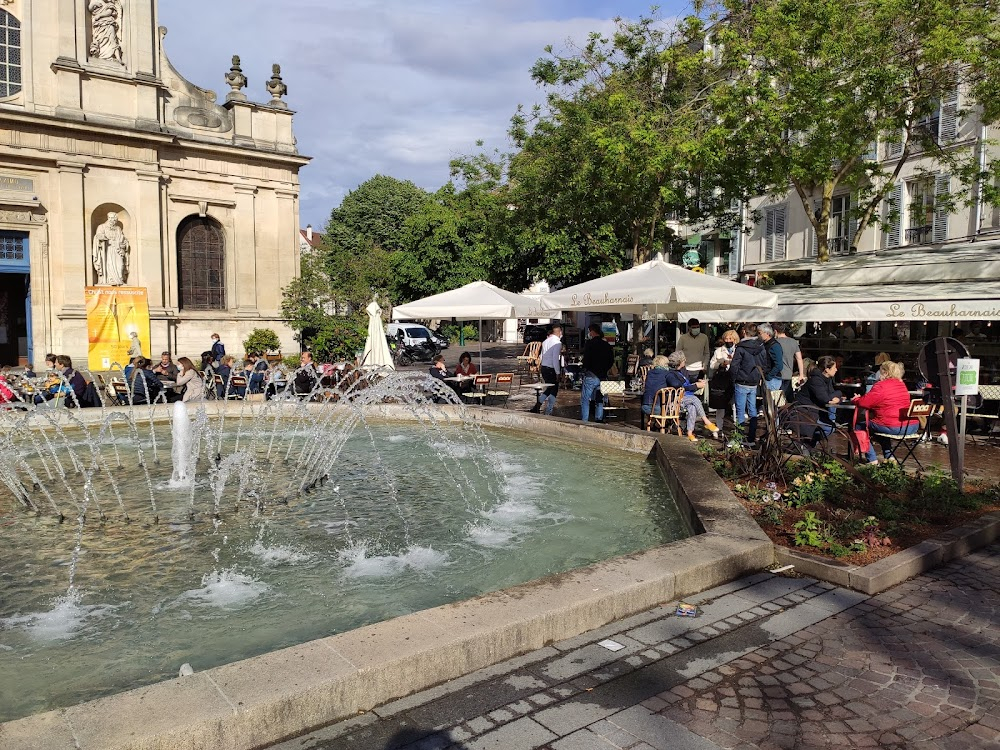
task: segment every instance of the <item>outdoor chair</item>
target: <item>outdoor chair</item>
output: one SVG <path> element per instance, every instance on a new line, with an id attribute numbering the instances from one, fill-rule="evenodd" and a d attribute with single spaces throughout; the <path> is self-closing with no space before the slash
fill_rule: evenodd
<path id="1" fill-rule="evenodd" d="M 120 405 L 128 405 L 131 401 L 131 393 L 126 382 L 115 379 L 110 384 L 115 401 Z"/>
<path id="2" fill-rule="evenodd" d="M 1000 435 L 997 431 L 997 423 L 1000 417 L 1000 385 L 980 385 L 980 392 L 981 401 L 979 407 L 975 409 L 970 408 L 969 416 L 983 421 L 983 435 L 979 436 L 986 441 L 996 440 Z"/>
<path id="3" fill-rule="evenodd" d="M 518 365 L 519 384 L 523 384 L 526 379 L 535 382 L 540 376 L 540 358 L 542 342 L 531 342 L 526 346 L 523 354 L 517 357 Z"/>
<path id="4" fill-rule="evenodd" d="M 625 398 L 626 384 L 624 380 L 610 380 L 601 382 L 600 388 L 605 400 L 604 411 L 604 419 L 606 423 L 609 419 L 619 419 L 625 421 L 627 413 L 627 409 Z"/>
<path id="5" fill-rule="evenodd" d="M 652 367 L 651 365 L 639 366 L 636 376 L 633 380 L 633 390 L 640 392 L 644 392 L 645 388 L 646 378 Z"/>
<path id="6" fill-rule="evenodd" d="M 244 398 L 248 388 L 248 378 L 244 375 L 232 374 L 229 383 L 226 393 L 227 399 L 235 399 L 239 400 Z"/>
<path id="7" fill-rule="evenodd" d="M 680 422 L 680 407 L 684 394 L 684 388 L 663 388 L 656 392 L 652 405 L 652 412 L 647 418 L 645 429 L 651 432 L 654 421 L 661 433 L 667 433 L 667 423 L 672 422 L 676 428 L 678 435 L 683 434 Z"/>
<path id="8" fill-rule="evenodd" d="M 890 452 L 901 468 L 911 456 L 919 469 L 923 471 L 923 467 L 914 452 L 915 448 L 925 439 L 925 433 L 929 432 L 929 419 L 938 414 L 942 406 L 927 403 L 920 399 L 912 399 L 908 408 L 900 416 L 900 420 L 904 425 L 919 424 L 921 419 L 924 420 L 922 429 L 910 434 L 902 436 L 870 430 L 871 437 L 888 439 L 890 443 Z M 897 455 L 900 447 L 906 447 L 905 455 Z"/>
<path id="9" fill-rule="evenodd" d="M 488 405 L 496 405 L 501 407 L 505 406 L 510 395 L 514 376 L 514 373 L 497 373 L 495 378 L 494 387 L 486 389 L 486 397 L 483 402 Z"/>
<path id="10" fill-rule="evenodd" d="M 474 376 L 473 389 L 463 395 L 463 399 L 468 403 L 477 403 L 483 406 L 486 402 L 488 390 L 493 378 L 492 374 L 478 374 Z"/>

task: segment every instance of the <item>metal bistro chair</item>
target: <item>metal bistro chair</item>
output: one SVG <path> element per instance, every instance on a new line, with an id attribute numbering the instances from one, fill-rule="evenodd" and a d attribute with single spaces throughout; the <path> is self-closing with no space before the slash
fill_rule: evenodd
<path id="1" fill-rule="evenodd" d="M 1000 385 L 980 385 L 980 392 L 981 403 L 979 407 L 975 409 L 970 408 L 969 416 L 984 421 L 983 435 L 979 436 L 984 442 L 1000 439 L 1000 432 L 997 432 L 997 422 L 1000 418 Z M 972 438 L 976 443 L 976 437 Z"/>
<path id="2" fill-rule="evenodd" d="M 110 384 L 115 399 L 119 405 L 128 405 L 131 401 L 131 392 L 126 382 L 117 379 L 113 379 Z"/>
<path id="3" fill-rule="evenodd" d="M 667 433 L 667 422 L 673 422 L 679 436 L 683 434 L 680 422 L 680 408 L 684 393 L 684 388 L 662 388 L 654 396 L 651 414 L 647 416 L 646 430 L 651 432 L 654 421 L 661 433 Z"/>
<path id="4" fill-rule="evenodd" d="M 467 403 L 477 403 L 481 405 L 485 405 L 487 397 L 489 385 L 491 384 L 493 376 L 490 374 L 478 374 L 474 376 L 473 386 L 473 390 L 463 395 Z"/>
<path id="5" fill-rule="evenodd" d="M 920 399 L 912 399 L 908 408 L 901 416 L 901 421 L 907 426 L 913 423 L 918 423 L 921 418 L 925 420 L 923 429 L 908 435 L 898 435 L 871 431 L 871 436 L 883 438 L 890 441 L 890 452 L 901 467 L 911 456 L 919 469 L 924 470 L 922 465 L 914 452 L 915 448 L 924 440 L 924 435 L 929 429 L 929 420 L 943 408 L 939 405 L 929 404 Z M 897 452 L 901 446 L 905 446 L 906 450 L 905 455 L 898 457 Z"/>
<path id="6" fill-rule="evenodd" d="M 248 388 L 248 378 L 244 375 L 234 374 L 230 376 L 229 385 L 226 393 L 227 399 L 235 399 L 239 400 L 244 398 Z"/>
<path id="7" fill-rule="evenodd" d="M 490 405 L 497 405 L 501 407 L 505 406 L 510 395 L 514 377 L 514 373 L 497 373 L 495 377 L 494 388 L 487 388 L 484 403 Z"/>
<path id="8" fill-rule="evenodd" d="M 604 410 L 604 419 L 606 423 L 610 419 L 621 419 L 624 423 L 627 413 L 625 398 L 626 384 L 624 380 L 601 381 L 600 388 L 605 400 Z"/>

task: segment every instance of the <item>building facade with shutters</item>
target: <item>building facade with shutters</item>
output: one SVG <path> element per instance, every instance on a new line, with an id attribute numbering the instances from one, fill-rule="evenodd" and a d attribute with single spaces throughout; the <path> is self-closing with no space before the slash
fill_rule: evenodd
<path id="1" fill-rule="evenodd" d="M 883 225 L 873 221 L 867 226 L 853 252 L 862 253 L 909 247 L 946 247 L 1000 232 L 1000 211 L 981 202 L 975 188 L 961 196 L 962 185 L 944 170 L 932 154 L 918 152 L 909 156 L 879 210 Z M 752 202 L 751 207 L 760 213 L 760 219 L 743 238 L 742 272 L 756 273 L 779 270 L 790 261 L 809 261 L 817 257 L 818 239 L 799 197 L 790 189 L 785 196 L 760 198 Z M 984 129 L 975 114 L 977 110 L 957 92 L 943 100 L 936 113 L 919 124 L 936 135 L 942 149 L 988 149 L 990 161 L 998 148 L 989 141 L 996 136 L 995 128 Z M 844 184 L 833 196 L 827 244 L 831 258 L 852 254 L 852 239 L 856 231 L 857 196 Z M 869 158 L 878 157 L 888 171 L 894 170 L 902 150 L 902 143 L 875 143 Z M 813 210 L 819 210 L 820 198 L 818 194 L 813 200 Z M 951 194 L 953 201 L 942 199 Z"/>
<path id="2" fill-rule="evenodd" d="M 0 364 L 39 363 L 46 352 L 65 353 L 85 363 L 88 341 L 84 288 L 96 285 L 145 287 L 150 308 L 151 341 L 142 343 L 147 356 L 165 350 L 193 358 L 210 347 L 209 334 L 218 332 L 230 351 L 240 353 L 242 339 L 255 327 L 275 328 L 286 350 L 298 349 L 292 332 L 280 319 L 281 290 L 299 271 L 299 169 L 309 161 L 297 151 L 292 129 L 293 113 L 282 99 L 287 90 L 277 69 L 266 86 L 270 99 L 263 104 L 249 101 L 238 59 L 218 76 L 230 88 L 224 100 L 184 79 L 166 57 L 157 0 L 0 0 Z"/>

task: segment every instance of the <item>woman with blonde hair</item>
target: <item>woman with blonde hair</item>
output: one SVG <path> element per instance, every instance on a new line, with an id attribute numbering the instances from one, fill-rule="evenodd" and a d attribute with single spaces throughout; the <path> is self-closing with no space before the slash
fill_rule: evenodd
<path id="1" fill-rule="evenodd" d="M 180 357 L 177 361 L 181 368 L 176 381 L 178 387 L 185 387 L 182 399 L 186 403 L 199 402 L 204 400 L 204 381 L 202 376 L 195 367 L 192 361 L 186 357 Z"/>
<path id="2" fill-rule="evenodd" d="M 885 461 L 895 462 L 891 449 L 891 439 L 881 435 L 889 435 L 902 436 L 914 434 L 921 428 L 917 420 L 909 421 L 904 418 L 910 404 L 910 394 L 902 379 L 905 369 L 902 363 L 886 361 L 881 364 L 879 371 L 880 378 L 868 393 L 854 400 L 855 407 L 867 409 L 867 425 L 856 424 L 855 432 L 869 431 L 880 435 L 871 435 L 872 439 L 878 442 L 882 448 Z M 876 451 L 869 440 L 866 455 L 867 462 L 871 464 L 877 463 Z M 864 445 L 865 441 L 861 439 L 860 444 Z"/>
<path id="3" fill-rule="evenodd" d="M 716 416 L 716 424 L 721 428 L 724 424 L 726 411 L 733 406 L 734 391 L 731 378 L 729 374 L 729 367 L 740 337 L 736 330 L 730 329 L 722 334 L 711 358 L 709 366 L 708 403 L 709 408 L 715 410 Z"/>

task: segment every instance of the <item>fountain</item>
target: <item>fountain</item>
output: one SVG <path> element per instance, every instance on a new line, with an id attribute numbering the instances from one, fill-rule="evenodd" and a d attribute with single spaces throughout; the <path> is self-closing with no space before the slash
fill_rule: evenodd
<path id="1" fill-rule="evenodd" d="M 0 478 L 10 497 L 0 497 L 0 527 L 8 533 L 0 555 L 0 722 L 174 677 L 185 664 L 197 675 L 207 669 L 657 546 L 692 534 L 690 523 L 673 502 L 657 465 L 639 455 L 484 428 L 477 416 L 490 410 L 466 410 L 451 391 L 426 375 L 395 373 L 358 380 L 348 388 L 315 390 L 325 404 L 280 394 L 270 401 L 219 401 L 200 404 L 106 405 L 94 409 L 32 408 L 0 412 Z"/>

